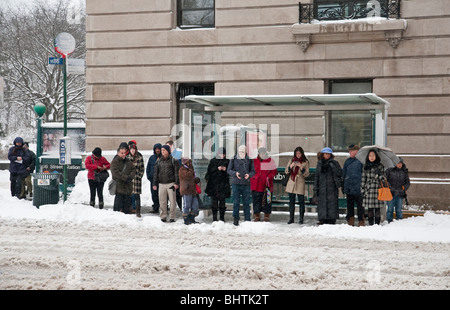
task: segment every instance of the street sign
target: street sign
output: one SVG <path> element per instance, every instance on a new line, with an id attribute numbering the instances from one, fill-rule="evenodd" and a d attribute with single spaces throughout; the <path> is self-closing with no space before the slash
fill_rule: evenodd
<path id="1" fill-rule="evenodd" d="M 57 52 L 65 57 L 72 53 L 75 49 L 75 45 L 76 45 L 74 37 L 71 34 L 64 32 L 57 35 L 54 42 L 55 48 Z"/>
<path id="2" fill-rule="evenodd" d="M 67 165 L 71 164 L 71 138 L 67 136 L 60 138 L 59 145 L 59 161 L 60 165 Z"/>
<path id="3" fill-rule="evenodd" d="M 67 74 L 85 74 L 85 60 L 83 59 L 78 59 L 68 58 L 67 61 Z"/>
<path id="4" fill-rule="evenodd" d="M 59 57 L 49 57 L 49 65 L 63 65 L 63 58 Z"/>

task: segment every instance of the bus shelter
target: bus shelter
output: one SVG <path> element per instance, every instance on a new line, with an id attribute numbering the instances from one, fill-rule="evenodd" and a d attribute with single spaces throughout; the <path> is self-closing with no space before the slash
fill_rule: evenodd
<path id="1" fill-rule="evenodd" d="M 387 123 L 389 102 L 373 93 L 364 93 L 362 94 L 331 94 L 291 95 L 244 95 L 222 96 L 188 95 L 182 105 L 182 122 L 185 129 L 180 139 L 182 143 L 183 154 L 192 158 L 195 168 L 201 179 L 204 177 L 209 161 L 215 154 L 218 147 L 225 146 L 227 150 L 227 158 L 231 158 L 235 153 L 239 145 L 246 145 L 251 158 L 256 157 L 256 153 L 251 151 L 261 147 L 267 147 L 270 143 L 272 149 L 271 156 L 277 156 L 273 153 L 275 140 L 268 141 L 278 133 L 271 132 L 271 128 L 252 125 L 237 125 L 231 126 L 222 124 L 221 116 L 225 112 L 245 113 L 252 112 L 264 112 L 275 115 L 280 112 L 303 112 L 314 111 L 323 113 L 323 142 L 319 150 L 325 146 L 332 146 L 332 141 L 344 138 L 347 132 L 336 130 L 332 137 L 328 136 L 332 126 L 332 117 L 336 118 L 337 113 L 344 116 L 361 115 L 365 118 L 365 127 L 355 134 L 360 137 L 360 146 L 376 144 L 382 146 L 387 146 Z M 208 198 L 203 196 L 205 205 L 209 204 Z M 305 153 L 314 151 L 305 149 Z M 206 184 L 202 184 L 203 190 Z"/>

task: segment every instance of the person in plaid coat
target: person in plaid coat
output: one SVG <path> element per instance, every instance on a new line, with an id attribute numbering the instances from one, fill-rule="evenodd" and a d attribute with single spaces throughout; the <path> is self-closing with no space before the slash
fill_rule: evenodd
<path id="1" fill-rule="evenodd" d="M 378 190 L 381 186 L 380 182 L 384 182 L 385 178 L 384 167 L 381 163 L 380 158 L 376 150 L 369 150 L 363 169 L 361 184 L 361 193 L 363 201 L 363 207 L 368 209 L 368 217 L 369 225 L 380 224 L 381 216 L 381 209 L 384 205 L 384 201 L 378 200 Z"/>
<path id="2" fill-rule="evenodd" d="M 141 204 L 140 195 L 142 192 L 142 178 L 145 171 L 144 162 L 142 154 L 138 152 L 136 143 L 134 141 L 130 141 L 129 144 L 130 152 L 128 155 L 129 160 L 132 162 L 136 169 L 136 173 L 134 178 L 132 181 L 132 199 L 133 209 L 135 209 L 136 215 L 137 217 L 141 217 L 140 210 L 141 212 Z"/>

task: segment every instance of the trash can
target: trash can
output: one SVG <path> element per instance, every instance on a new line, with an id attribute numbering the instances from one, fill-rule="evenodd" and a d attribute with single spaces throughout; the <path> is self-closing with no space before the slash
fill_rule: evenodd
<path id="1" fill-rule="evenodd" d="M 33 205 L 38 208 L 42 205 L 49 204 L 57 204 L 59 200 L 59 185 L 60 173 L 33 173 Z"/>

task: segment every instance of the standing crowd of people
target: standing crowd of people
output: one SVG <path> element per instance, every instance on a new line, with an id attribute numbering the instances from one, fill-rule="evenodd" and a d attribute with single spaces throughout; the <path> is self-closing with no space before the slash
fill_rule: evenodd
<path id="1" fill-rule="evenodd" d="M 139 151 L 135 140 L 120 143 L 111 164 L 102 154 L 102 150 L 98 147 L 94 148 L 91 155 L 86 157 L 85 166 L 88 171 L 88 180 L 90 192 L 90 205 L 94 207 L 97 195 L 99 209 L 104 208 L 103 189 L 110 172 L 115 194 L 113 210 L 127 213 L 135 213 L 137 217 L 141 217 L 141 209 L 142 179 L 145 173 L 150 182 L 153 205 L 151 213 L 158 213 L 162 222 L 176 222 L 176 205 L 180 208 L 185 224 L 197 223 L 195 219 L 199 212 L 200 205 L 201 181 L 195 170 L 191 159 L 182 157 L 181 152 L 174 147 L 173 141 L 169 140 L 164 145 L 156 143 L 145 169 L 143 156 Z M 312 203 L 317 205 L 318 224 L 335 224 L 339 216 L 339 188 L 346 195 L 347 207 L 346 221 L 349 225 L 354 226 L 356 205 L 358 226 L 365 226 L 365 209 L 369 225 L 380 224 L 382 208 L 386 202 L 378 199 L 378 191 L 384 182 L 388 184 L 393 197 L 387 204 L 387 222 L 393 222 L 395 212 L 397 220 L 402 219 L 402 210 L 403 200 L 410 185 L 408 171 L 402 159 L 393 168 L 385 169 L 376 150 L 372 149 L 368 152 L 364 164 L 356 158 L 360 146 L 351 144 L 348 149 L 349 155 L 342 169 L 331 148 L 325 147 L 317 155 L 317 164 L 314 178 Z M 259 148 L 257 157 L 253 159 L 249 158 L 246 146 L 240 144 L 237 154 L 230 159 L 226 159 L 226 151 L 224 147 L 219 148 L 215 157 L 210 160 L 205 177 L 206 184 L 205 192 L 211 199 L 213 221 L 225 221 L 225 200 L 233 195 L 233 225 L 239 225 L 240 217 L 239 213 L 241 204 L 243 208 L 244 221 L 251 221 L 250 199 L 253 205 L 254 221 L 269 221 L 272 210 L 272 198 L 277 167 L 275 161 L 270 157 L 266 148 Z M 286 181 L 285 185 L 289 200 L 289 216 L 288 225 L 294 223 L 296 200 L 299 206 L 299 224 L 304 224 L 306 184 L 306 179 L 310 173 L 310 164 L 302 147 L 298 146 L 294 151 L 285 168 Z M 32 194 L 31 175 L 35 167 L 36 155 L 28 149 L 28 143 L 18 136 L 9 151 L 11 195 L 20 198 L 25 198 L 27 193 Z"/>

